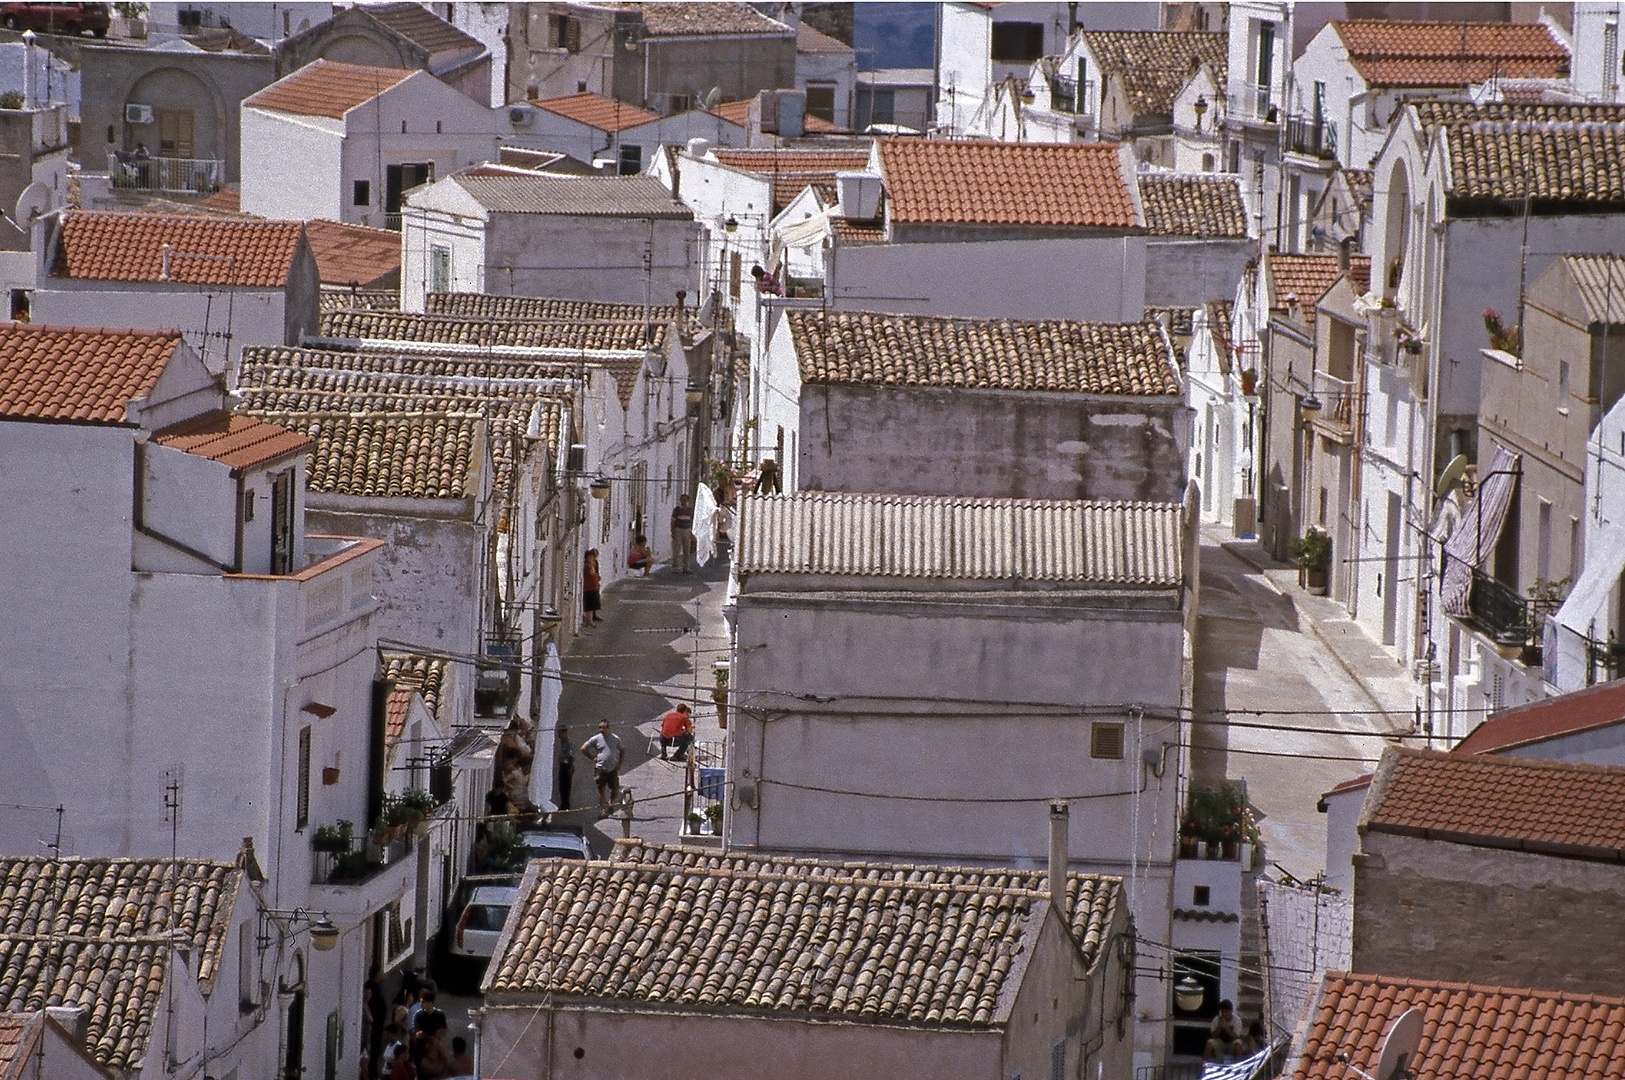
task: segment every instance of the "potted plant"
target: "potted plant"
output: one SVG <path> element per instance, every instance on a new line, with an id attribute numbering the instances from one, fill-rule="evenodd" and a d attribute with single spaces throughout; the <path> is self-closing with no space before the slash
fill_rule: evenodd
<path id="1" fill-rule="evenodd" d="M 685 832 L 689 835 L 700 835 L 702 832 L 702 824 L 705 820 L 702 814 L 698 811 L 690 811 L 686 816 L 687 827 Z"/>
<path id="2" fill-rule="evenodd" d="M 1241 370 L 1240 375 L 1241 390 L 1244 395 L 1251 396 L 1256 394 L 1258 375 L 1256 368 L 1248 367 Z"/>
<path id="3" fill-rule="evenodd" d="M 1328 574 L 1331 557 L 1331 537 L 1325 531 L 1312 527 L 1302 537 L 1292 541 L 1289 550 L 1290 556 L 1299 562 L 1302 572 L 1302 585 L 1313 595 L 1327 595 Z"/>
<path id="4" fill-rule="evenodd" d="M 1408 354 L 1417 355 L 1421 353 L 1423 348 L 1423 342 L 1419 333 L 1406 323 L 1402 322 L 1394 329 L 1394 336 L 1399 347 Z"/>
<path id="5" fill-rule="evenodd" d="M 1185 837 L 1206 843 L 1206 856 L 1211 859 L 1238 857 L 1238 845 L 1243 842 L 1257 843 L 1258 832 L 1252 811 L 1245 794 L 1238 785 L 1229 780 L 1216 785 L 1192 788 L 1187 797 L 1187 809 L 1180 828 L 1182 854 L 1185 849 Z"/>
<path id="6" fill-rule="evenodd" d="M 1501 314 L 1495 309 L 1487 308 L 1483 314 L 1483 320 L 1488 336 L 1491 348 L 1517 356 L 1521 356 L 1521 328 L 1516 325 L 1508 327 L 1504 324 Z"/>
<path id="7" fill-rule="evenodd" d="M 715 682 L 715 687 L 712 692 L 713 701 L 717 704 L 717 712 L 719 728 L 726 730 L 727 726 L 727 714 L 729 671 L 729 663 L 725 661 L 718 661 L 712 665 Z"/>
<path id="8" fill-rule="evenodd" d="M 409 826 L 419 833 L 427 830 L 429 823 L 428 818 L 438 803 L 427 790 L 413 787 L 406 790 L 400 797 L 400 805 L 405 808 L 404 812 Z"/>
<path id="9" fill-rule="evenodd" d="M 365 876 L 374 865 L 365 851 L 350 851 L 338 856 L 333 861 L 328 874 L 328 880 L 334 882 L 353 881 Z"/>
<path id="10" fill-rule="evenodd" d="M 348 820 L 341 820 L 332 825 L 323 825 L 314 830 L 312 837 L 312 849 L 317 852 L 334 853 L 349 852 L 353 841 L 353 823 Z"/>
<path id="11" fill-rule="evenodd" d="M 710 828 L 711 835 L 722 835 L 723 805 L 719 801 L 708 806 L 704 813 Z"/>

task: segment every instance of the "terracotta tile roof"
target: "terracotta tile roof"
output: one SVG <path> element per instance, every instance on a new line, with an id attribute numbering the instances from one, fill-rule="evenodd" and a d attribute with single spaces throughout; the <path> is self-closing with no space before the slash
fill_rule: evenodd
<path id="1" fill-rule="evenodd" d="M 77 211 L 64 216 L 51 273 L 53 277 L 98 281 L 157 282 L 166 280 L 182 285 L 231 285 L 256 288 L 285 288 L 295 261 L 302 230 L 301 223 L 203 216 L 179 216 Z M 167 280 L 164 275 L 166 245 L 169 249 Z"/>
<path id="2" fill-rule="evenodd" d="M 1116 143 L 1046 145 L 934 140 L 884 139 L 879 147 L 892 223 L 986 224 L 1134 229 L 1137 224 L 1133 203 L 1122 173 Z"/>
<path id="3" fill-rule="evenodd" d="M 801 53 L 835 53 L 844 54 L 854 52 L 853 47 L 817 29 L 810 24 L 803 21 L 797 25 L 797 51 Z"/>
<path id="4" fill-rule="evenodd" d="M 432 56 L 442 53 L 463 50 L 485 51 L 485 47 L 481 42 L 417 3 L 398 2 L 394 3 L 359 5 L 365 13 L 420 47 Z"/>
<path id="5" fill-rule="evenodd" d="M 1389 747 L 1379 764 L 1364 816 L 1365 830 L 1415 835 L 1461 844 L 1513 848 L 1558 856 L 1625 859 L 1625 768 L 1485 755 L 1467 755 Z"/>
<path id="6" fill-rule="evenodd" d="M 347 287 L 323 285 L 320 294 L 320 308 L 322 312 L 349 309 L 396 311 L 400 309 L 400 295 L 398 289 L 351 289 Z"/>
<path id="7" fill-rule="evenodd" d="M 1147 233 L 1154 235 L 1199 237 L 1204 238 L 1245 238 L 1248 234 L 1246 211 L 1241 195 L 1240 178 L 1232 174 L 1180 174 L 1140 173 L 1139 190 Z"/>
<path id="8" fill-rule="evenodd" d="M 1462 101 L 1430 100 L 1408 103 L 1415 109 L 1420 123 L 1430 133 L 1439 126 L 1480 122 L 1510 122 L 1519 121 L 1531 124 L 1625 123 L 1625 104 L 1495 102 L 1480 104 Z"/>
<path id="9" fill-rule="evenodd" d="M 1271 311 L 1287 311 L 1286 298 L 1289 294 L 1296 297 L 1298 309 L 1306 325 L 1312 329 L 1315 321 L 1315 304 L 1339 280 L 1338 255 L 1285 254 L 1272 251 L 1268 256 L 1274 291 L 1270 301 Z M 1364 293 L 1369 287 L 1370 257 L 1351 256 L 1349 269 L 1357 293 Z"/>
<path id="10" fill-rule="evenodd" d="M 1120 77 L 1131 113 L 1136 116 L 1171 114 L 1175 97 L 1201 65 L 1206 64 L 1220 90 L 1226 85 L 1228 54 L 1228 36 L 1224 33 L 1162 30 L 1086 31 L 1081 36 L 1104 73 Z"/>
<path id="11" fill-rule="evenodd" d="M 308 492 L 370 498 L 450 499 L 469 498 L 474 468 L 480 465 L 475 453 L 478 436 L 488 422 L 478 414 L 382 413 L 358 415 L 347 412 L 266 412 L 261 415 L 310 437 L 315 445 L 307 460 Z"/>
<path id="12" fill-rule="evenodd" d="M 1578 691 L 1503 710 L 1489 717 L 1453 748 L 1453 753 L 1463 755 L 1499 753 L 1506 750 L 1536 744 L 1571 734 L 1612 726 L 1625 720 L 1625 681 L 1612 681 Z"/>
<path id="13" fill-rule="evenodd" d="M 401 260 L 401 234 L 395 231 L 358 226 L 320 219 L 305 222 L 306 234 L 323 284 L 346 286 L 355 284 L 363 288 L 379 288 L 398 285 Z"/>
<path id="14" fill-rule="evenodd" d="M 1617 205 L 1625 202 L 1625 122 L 1540 122 L 1516 120 L 1488 121 L 1448 124 L 1442 130 L 1449 158 L 1448 194 L 1455 199 L 1537 199 L 1568 203 Z"/>
<path id="15" fill-rule="evenodd" d="M 771 181 L 772 195 L 771 213 L 776 215 L 791 203 L 809 186 L 814 187 L 826 206 L 834 206 L 838 198 L 833 174 L 794 174 L 774 176 Z"/>
<path id="16" fill-rule="evenodd" d="M 785 175 L 806 175 L 834 177 L 836 172 L 865 170 L 870 158 L 870 150 L 865 147 L 858 149 L 820 149 L 714 148 L 710 153 L 721 165 L 762 176 Z"/>
<path id="17" fill-rule="evenodd" d="M 1033 948 L 1047 896 L 1044 875 L 1037 871 L 829 862 L 658 846 L 623 839 L 605 861 L 533 860 L 484 985 L 487 994 L 542 994 L 738 1013 L 814 1016 L 863 1023 L 903 1023 L 957 1028 L 998 1026 L 1009 1020 L 1007 982 Z M 1113 926 L 1121 892 L 1120 879 L 1070 874 L 1070 926 L 1086 964 L 1092 966 Z"/>
<path id="18" fill-rule="evenodd" d="M 171 935 L 179 935 L 191 945 L 201 988 L 208 993 L 221 964 L 241 872 L 231 864 L 193 860 L 0 857 L 0 984 L 0 1012 L 34 1011 L 46 1005 L 84 1005 L 88 1010 L 87 1049 L 96 1060 L 116 1072 L 139 1072 L 155 1025 L 171 954 Z"/>
<path id="19" fill-rule="evenodd" d="M 203 414 L 155 432 L 151 442 L 225 464 L 235 476 L 246 470 L 308 449 L 312 445 L 307 438 L 243 413 L 218 411 Z"/>
<path id="20" fill-rule="evenodd" d="M 1029 322 L 793 309 L 787 314 L 804 382 L 1105 394 L 1176 396 L 1182 392 L 1167 340 L 1154 323 Z"/>
<path id="21" fill-rule="evenodd" d="M 388 715 L 388 733 L 391 739 L 399 739 L 403 729 L 407 705 L 412 694 L 421 694 L 430 712 L 439 718 L 445 677 L 450 661 L 411 654 L 385 654 L 382 680 L 395 686 L 389 698 L 389 706 L 396 709 L 396 694 L 403 694 L 403 699 L 398 706 L 399 723 L 393 712 Z"/>
<path id="22" fill-rule="evenodd" d="M 1144 321 L 1149 322 L 1164 323 L 1172 337 L 1191 336 L 1193 329 L 1193 318 L 1195 309 L 1190 307 L 1157 306 L 1153 305 L 1144 307 Z"/>
<path id="23" fill-rule="evenodd" d="M 29 1055 L 37 1038 L 43 1015 L 39 1012 L 0 1014 L 0 1077 L 4 1080 L 15 1080 L 26 1071 L 20 1068 L 14 1070 L 13 1066 Z"/>
<path id="24" fill-rule="evenodd" d="M 1399 1015 L 1413 1006 L 1424 1013 L 1423 1035 L 1409 1066 L 1414 1080 L 1616 1080 L 1625 1075 L 1625 999 L 1553 991 L 1411 980 L 1391 976 L 1335 973 L 1326 974 L 1305 1015 L 1305 1035 L 1289 1080 L 1349 1080 L 1352 1066 L 1369 1074 L 1376 1070 L 1383 1038 Z M 1348 1065 L 1337 1059 L 1347 1053 Z"/>
<path id="25" fill-rule="evenodd" d="M 1569 53 L 1542 24 L 1450 22 L 1363 19 L 1334 21 L 1333 25 L 1348 51 L 1350 63 L 1369 86 L 1390 88 L 1465 86 L 1495 77 L 1556 79 L 1569 73 Z"/>
<path id="26" fill-rule="evenodd" d="M 0 323 L 0 419 L 31 419 L 114 424 L 126 422 L 128 405 L 149 395 L 182 339 L 177 331 L 105 330 Z"/>
<path id="27" fill-rule="evenodd" d="M 486 210 L 499 213 L 671 219 L 692 219 L 693 211 L 673 197 L 658 180 L 648 176 L 589 176 L 575 177 L 539 174 L 494 176 L 459 173 L 450 178 Z"/>
<path id="28" fill-rule="evenodd" d="M 842 243 L 885 243 L 885 230 L 883 222 L 860 220 L 841 217 L 830 217 L 833 233 Z"/>
<path id="29" fill-rule="evenodd" d="M 240 196 L 240 190 L 228 188 L 223 188 L 199 200 L 197 205 L 213 210 L 233 214 L 241 213 Z"/>
<path id="30" fill-rule="evenodd" d="M 319 59 L 272 84 L 243 102 L 244 106 L 300 115 L 342 119 L 348 111 L 371 100 L 414 74 L 415 70 L 358 65 Z"/>
<path id="31" fill-rule="evenodd" d="M 806 491 L 785 495 L 751 495 L 740 498 L 739 546 L 735 558 L 740 579 L 755 573 L 835 575 L 868 578 L 1062 583 L 1069 586 L 1175 588 L 1182 580 L 1183 509 L 1178 503 L 1137 503 L 829 493 Z"/>
<path id="32" fill-rule="evenodd" d="M 660 120 L 659 114 L 589 91 L 545 99 L 535 100 L 532 104 L 555 114 L 607 133 L 613 133 Z"/>
<path id="33" fill-rule="evenodd" d="M 359 340 L 384 340 L 483 346 L 495 345 L 519 347 L 563 349 L 666 351 L 671 324 L 664 322 L 591 321 L 562 319 L 546 320 L 503 320 L 369 310 L 346 309 L 322 313 L 321 335 L 331 338 Z"/>
<path id="34" fill-rule="evenodd" d="M 795 33 L 790 27 L 758 13 L 746 3 L 728 2 L 704 3 L 672 2 L 651 2 L 647 3 L 604 5 L 633 8 L 640 13 L 648 34 L 655 37 L 732 35 L 758 35 L 791 36 Z"/>
<path id="35" fill-rule="evenodd" d="M 641 325 L 647 316 L 658 321 L 677 321 L 681 315 L 677 306 L 656 304 L 646 309 L 643 305 L 556 298 L 517 296 L 501 296 L 479 293 L 429 293 L 426 298 L 425 313 L 486 319 L 627 321 Z"/>

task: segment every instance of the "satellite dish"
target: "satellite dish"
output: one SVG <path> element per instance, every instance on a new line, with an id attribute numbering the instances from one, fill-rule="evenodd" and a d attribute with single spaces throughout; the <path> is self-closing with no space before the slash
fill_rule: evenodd
<path id="1" fill-rule="evenodd" d="M 710 89 L 705 95 L 703 100 L 704 108 L 708 111 L 714 110 L 720 100 L 721 94 L 720 84 Z"/>
<path id="2" fill-rule="evenodd" d="M 1468 460 L 1465 454 L 1457 454 L 1448 464 L 1440 475 L 1434 489 L 1435 498 L 1444 498 L 1463 475 L 1468 465 Z"/>
<path id="3" fill-rule="evenodd" d="M 1375 1080 L 1402 1080 L 1411 1076 L 1410 1063 L 1418 1048 L 1423 1029 L 1423 1015 L 1420 1009 L 1412 1007 L 1403 1012 L 1395 1021 L 1384 1039 L 1375 1073 Z"/>
<path id="4" fill-rule="evenodd" d="M 24 188 L 19 197 L 15 209 L 15 220 L 19 227 L 25 229 L 41 216 L 54 210 L 52 192 L 44 182 L 36 181 Z"/>

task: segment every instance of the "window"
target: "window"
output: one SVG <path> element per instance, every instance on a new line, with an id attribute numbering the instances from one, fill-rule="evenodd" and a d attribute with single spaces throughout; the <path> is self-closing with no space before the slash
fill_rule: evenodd
<path id="1" fill-rule="evenodd" d="M 1198 907 L 1205 907 L 1210 905 L 1210 886 L 1204 885 L 1198 885 L 1193 887 L 1193 894 L 1192 905 Z"/>
<path id="2" fill-rule="evenodd" d="M 388 166 L 386 172 L 386 196 L 385 213 L 396 214 L 400 212 L 402 196 L 405 192 L 423 184 L 432 183 L 434 178 L 434 167 L 432 162 L 406 163 Z"/>
<path id="3" fill-rule="evenodd" d="M 1570 365 L 1568 361 L 1560 361 L 1559 368 L 1558 390 L 1560 399 L 1559 403 L 1560 407 L 1568 405 L 1567 399 L 1570 394 Z"/>
<path id="4" fill-rule="evenodd" d="M 306 726 L 300 729 L 298 749 L 298 766 L 296 812 L 296 829 L 302 829 L 308 825 L 310 806 L 310 777 L 312 750 L 312 727 Z"/>
<path id="5" fill-rule="evenodd" d="M 835 114 L 835 85 L 831 83 L 809 83 L 806 88 L 806 114 L 826 120 L 833 123 Z"/>
<path id="6" fill-rule="evenodd" d="M 1206 172 L 1210 172 L 1214 171 L 1215 163 L 1215 156 L 1210 152 L 1202 154 L 1202 171 Z"/>
<path id="7" fill-rule="evenodd" d="M 293 571 L 294 556 L 295 474 L 291 469 L 278 475 L 273 481 L 272 494 L 272 537 L 271 574 L 287 574 Z"/>
<path id="8" fill-rule="evenodd" d="M 1042 23 L 1012 22 L 994 23 L 992 31 L 991 59 L 996 62 L 1011 63 L 1032 63 L 1043 56 L 1044 30 Z"/>
<path id="9" fill-rule="evenodd" d="M 1270 107 L 1270 97 L 1273 69 L 1273 57 L 1276 29 L 1274 23 L 1264 22 L 1258 25 L 1256 61 L 1256 115 L 1261 118 L 1266 118 Z"/>
<path id="10" fill-rule="evenodd" d="M 255 502 L 255 492 L 252 490 L 245 490 L 243 494 L 242 515 L 242 519 L 245 524 L 254 520 Z"/>
<path id="11" fill-rule="evenodd" d="M 668 115 L 675 115 L 692 110 L 695 106 L 694 95 L 685 93 L 676 93 L 667 95 L 668 103 Z"/>
<path id="12" fill-rule="evenodd" d="M 622 175 L 636 175 L 640 173 L 642 168 L 642 146 L 634 145 L 628 146 L 624 145 L 619 148 L 618 173 Z"/>
<path id="13" fill-rule="evenodd" d="M 371 189 L 370 180 L 354 180 L 353 185 L 353 206 L 371 206 Z"/>
<path id="14" fill-rule="evenodd" d="M 238 927 L 239 1000 L 241 1005 L 249 1007 L 259 1004 L 255 962 L 255 941 L 252 922 L 245 920 Z"/>
<path id="15" fill-rule="evenodd" d="M 338 1080 L 338 1062 L 343 1058 L 344 1024 L 339 1010 L 334 1010 L 327 1017 L 326 1028 L 324 1080 Z"/>
<path id="16" fill-rule="evenodd" d="M 1571 516 L 1569 520 L 1569 569 L 1568 576 L 1572 579 L 1577 576 L 1582 567 L 1583 539 L 1580 520 L 1576 517 Z"/>
<path id="17" fill-rule="evenodd" d="M 1124 724 L 1109 722 L 1096 722 L 1091 725 L 1091 742 L 1090 753 L 1092 758 L 1121 760 L 1123 756 Z"/>
<path id="18" fill-rule="evenodd" d="M 436 293 L 444 293 L 451 291 L 451 251 L 449 247 L 433 244 L 430 248 L 429 287 L 430 291 Z"/>
<path id="19" fill-rule="evenodd" d="M 1552 581 L 1551 564 L 1552 534 L 1553 522 L 1552 503 L 1543 498 L 1538 500 L 1537 567 L 1536 577 L 1542 581 Z"/>
<path id="20" fill-rule="evenodd" d="M 548 36 L 550 47 L 563 50 L 572 54 L 580 52 L 580 23 L 577 18 L 565 15 L 550 15 L 549 20 Z"/>
<path id="21" fill-rule="evenodd" d="M 158 156 L 190 159 L 195 157 L 194 130 L 194 114 L 188 110 L 157 109 L 156 114 L 158 133 Z"/>
<path id="22" fill-rule="evenodd" d="M 1319 489 L 1318 506 L 1318 524 L 1323 528 L 1327 525 L 1328 505 L 1328 489 L 1324 486 Z"/>
<path id="23" fill-rule="evenodd" d="M 1064 1037 L 1055 1041 L 1052 1047 L 1051 1080 L 1065 1080 L 1066 1070 L 1066 1041 Z"/>

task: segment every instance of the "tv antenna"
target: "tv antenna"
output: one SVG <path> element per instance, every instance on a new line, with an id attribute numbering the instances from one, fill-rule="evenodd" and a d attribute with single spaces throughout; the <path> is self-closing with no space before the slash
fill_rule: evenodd
<path id="1" fill-rule="evenodd" d="M 1394 1022 L 1384 1039 L 1379 1055 L 1375 1074 L 1368 1073 L 1351 1064 L 1347 1052 L 1338 1054 L 1336 1060 L 1366 1080 L 1410 1080 L 1414 1075 L 1410 1069 L 1410 1063 L 1418 1048 L 1423 1029 L 1423 1013 L 1417 1008 L 1413 1007 L 1404 1011 Z"/>

